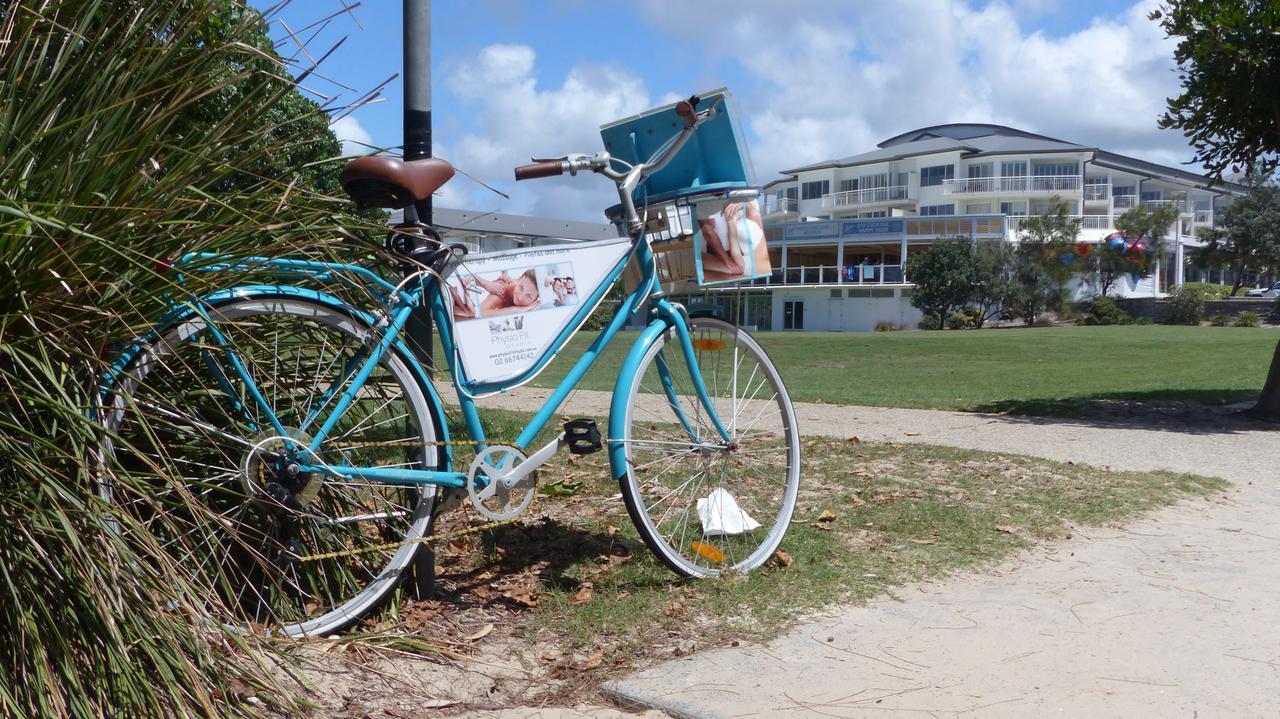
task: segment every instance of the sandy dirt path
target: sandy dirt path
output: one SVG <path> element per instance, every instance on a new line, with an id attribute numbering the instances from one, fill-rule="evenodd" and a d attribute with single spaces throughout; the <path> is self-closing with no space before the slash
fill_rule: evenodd
<path id="1" fill-rule="evenodd" d="M 796 407 L 803 433 L 887 441 L 924 442 L 1137 470 L 1166 469 L 1222 477 L 1235 485 L 1225 495 L 1160 510 L 1124 527 L 1079 530 L 1067 541 L 1032 551 L 991 570 L 903 588 L 893 597 L 833 612 L 767 644 L 710 651 L 666 663 L 605 686 L 612 697 L 690 717 L 794 716 L 1081 717 L 1265 717 L 1280 715 L 1280 491 L 1274 469 L 1280 453 L 1280 432 L 1220 412 L 1191 419 L 1152 413 L 1133 418 L 1086 421 L 929 411 L 805 404 Z M 609 406 L 607 393 L 580 391 L 571 400 L 565 413 L 602 416 Z M 489 404 L 526 409 L 546 392 L 524 389 Z"/>

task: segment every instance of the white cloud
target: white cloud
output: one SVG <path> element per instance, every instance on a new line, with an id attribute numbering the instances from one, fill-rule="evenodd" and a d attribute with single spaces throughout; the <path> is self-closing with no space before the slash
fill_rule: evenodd
<path id="1" fill-rule="evenodd" d="M 336 120 L 330 124 L 330 128 L 341 143 L 343 156 L 360 155 L 367 154 L 372 150 L 373 140 L 370 134 L 363 128 L 355 117 L 351 115 L 346 115 Z"/>
<path id="2" fill-rule="evenodd" d="M 872 150 L 877 142 L 918 127 L 955 122 L 997 123 L 1176 166 L 1193 155 L 1181 134 L 1155 128 L 1166 98 L 1179 92 L 1172 58 L 1173 44 L 1147 16 L 1158 0 L 1110 9 L 1087 27 L 1068 34 L 1025 29 L 1037 19 L 1055 14 L 1043 0 L 911 0 L 849 3 L 845 0 L 810 0 L 804 3 L 745 3 L 740 0 L 639 0 L 640 11 L 653 32 L 670 34 L 672 41 L 698 47 L 711 67 L 734 64 L 746 74 L 744 87 L 735 89 L 759 180 L 772 180 L 781 169 Z M 465 105 L 457 125 L 436 128 L 438 154 L 513 196 L 506 202 L 461 177 L 450 184 L 449 203 L 475 208 L 599 220 L 602 208 L 617 201 L 608 183 L 597 178 L 565 178 L 514 184 L 510 170 L 530 157 L 599 150 L 599 124 L 661 104 L 637 74 L 613 65 L 576 64 L 562 77 L 547 79 L 539 70 L 536 50 L 524 45 L 494 45 L 445 66 L 444 80 Z M 663 78 L 662 86 L 681 86 L 680 78 Z M 702 87 L 703 77 L 685 79 Z M 447 142 L 451 155 L 438 149 Z M 676 97 L 664 92 L 662 103 Z"/>
<path id="3" fill-rule="evenodd" d="M 618 200 L 610 182 L 596 176 L 556 178 L 515 183 L 512 172 L 515 166 L 529 162 L 531 156 L 557 156 L 572 152 L 594 152 L 600 148 L 599 124 L 649 108 L 651 95 L 638 77 L 615 66 L 580 64 L 572 67 L 558 86 L 540 87 L 535 78 L 536 53 L 524 45 L 492 45 L 471 56 L 445 66 L 445 80 L 452 91 L 468 105 L 457 126 L 436 128 L 438 142 L 447 143 L 448 151 L 437 148 L 436 154 L 451 161 L 458 168 L 512 195 L 508 202 L 461 176 L 449 183 L 449 196 L 440 199 L 440 204 L 518 213 L 604 221 L 603 209 Z"/>
<path id="4" fill-rule="evenodd" d="M 893 3 L 850 3 L 822 0 L 804 4 L 803 13 L 781 3 L 747 5 L 731 0 L 706 0 L 691 6 L 680 0 L 645 0 L 643 11 L 655 30 L 669 32 L 682 41 L 693 41 L 699 28 L 718 28 L 704 46 L 719 59 L 737 62 L 755 83 L 749 95 L 739 93 L 760 179 L 767 181 L 782 169 L 868 151 L 878 142 L 916 127 L 957 122 L 985 122 L 1002 124 L 1173 165 L 1192 157 L 1184 137 L 1155 128 L 1166 98 L 1179 92 L 1172 59 L 1173 44 L 1147 16 L 1156 0 L 1144 0 L 1111 16 L 1095 18 L 1088 28 L 1058 37 L 1023 30 L 1020 20 L 1043 13 L 1047 6 L 1036 1 L 992 2 L 982 5 L 951 0 L 905 0 Z M 679 14 L 689 21 L 673 25 L 662 20 Z"/>

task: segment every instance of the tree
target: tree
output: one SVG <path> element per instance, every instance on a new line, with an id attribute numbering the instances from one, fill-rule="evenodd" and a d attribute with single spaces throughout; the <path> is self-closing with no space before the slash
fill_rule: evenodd
<path id="1" fill-rule="evenodd" d="M 1276 166 L 1280 139 L 1280 79 L 1280 6 L 1272 0 L 1239 0 L 1233 3 L 1216 0 L 1171 0 L 1150 14 L 1170 38 L 1179 38 L 1173 57 L 1178 65 L 1183 93 L 1167 101 L 1167 109 L 1159 118 L 1159 127 L 1183 130 L 1196 150 L 1195 161 L 1201 163 L 1214 177 L 1220 178 L 1224 172 L 1243 170 L 1248 174 L 1269 174 Z"/>
<path id="2" fill-rule="evenodd" d="M 915 287 L 911 296 L 911 304 L 925 314 L 937 317 L 944 323 L 951 312 L 964 306 L 969 302 L 974 278 L 969 238 L 958 237 L 940 237 L 924 251 L 910 256 L 907 263 L 907 273 Z"/>
<path id="3" fill-rule="evenodd" d="M 1104 243 L 1094 246 L 1089 255 L 1088 267 L 1099 274 L 1099 294 L 1104 298 L 1119 279 L 1126 274 L 1148 274 L 1152 263 L 1150 258 L 1163 256 L 1165 248 L 1164 237 L 1170 227 L 1177 219 L 1179 211 L 1175 205 L 1160 205 L 1153 208 L 1140 205 L 1129 210 L 1116 219 L 1115 226 L 1126 238 L 1141 239 L 1144 244 L 1143 250 L 1139 251 L 1125 247 L 1113 247 Z"/>
<path id="4" fill-rule="evenodd" d="M 973 267 L 973 276 L 969 301 L 978 311 L 976 319 L 977 327 L 981 328 L 985 323 L 999 315 L 1010 290 L 1016 265 L 1016 253 L 1011 243 L 1001 240 L 975 242 L 972 247 L 971 260 Z"/>
<path id="5" fill-rule="evenodd" d="M 1280 263 L 1280 189 L 1272 183 L 1250 180 L 1250 192 L 1227 207 L 1222 214 L 1220 226 L 1201 228 L 1200 237 L 1205 244 L 1197 250 L 1193 259 L 1200 267 L 1228 267 L 1236 276 L 1232 291 L 1233 296 L 1237 294 L 1243 282 L 1245 272 L 1264 272 L 1273 274 Z"/>
<path id="6" fill-rule="evenodd" d="M 1182 94 L 1168 101 L 1166 112 L 1159 118 L 1161 127 L 1180 129 L 1189 137 L 1197 152 L 1196 157 L 1216 179 L 1228 170 L 1243 169 L 1250 175 L 1265 175 L 1275 168 L 1280 151 L 1280 93 L 1275 92 L 1280 82 L 1280 7 L 1270 0 L 1248 0 L 1226 3 L 1215 0 L 1169 0 L 1150 15 L 1170 37 L 1179 39 L 1174 58 L 1179 67 Z M 1253 410 L 1256 414 L 1280 419 L 1280 347 L 1278 343 L 1262 394 Z"/>
<path id="7" fill-rule="evenodd" d="M 1070 216 L 1068 205 L 1055 195 L 1048 208 L 1042 214 L 1025 219 L 1019 229 L 1019 243 L 1016 253 L 1015 262 L 1004 304 L 1010 312 L 1032 325 L 1046 310 L 1061 308 L 1064 304 L 1067 283 L 1074 273 L 1075 243 L 1079 233 L 1081 218 Z"/>

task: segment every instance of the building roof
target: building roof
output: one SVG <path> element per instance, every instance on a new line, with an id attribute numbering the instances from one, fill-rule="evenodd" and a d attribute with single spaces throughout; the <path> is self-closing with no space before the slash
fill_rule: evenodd
<path id="1" fill-rule="evenodd" d="M 1245 186 L 1224 181 L 1211 186 L 1209 177 L 1189 171 L 1162 165 L 1001 125 L 977 123 L 953 123 L 920 128 L 891 137 L 879 143 L 876 150 L 843 158 L 825 161 L 783 171 L 791 179 L 800 172 L 829 168 L 856 166 L 897 160 L 920 155 L 958 150 L 965 159 L 992 155 L 1015 154 L 1039 154 L 1059 152 L 1079 152 L 1092 153 L 1091 163 L 1098 165 L 1209 189 L 1233 193 L 1248 191 Z"/>

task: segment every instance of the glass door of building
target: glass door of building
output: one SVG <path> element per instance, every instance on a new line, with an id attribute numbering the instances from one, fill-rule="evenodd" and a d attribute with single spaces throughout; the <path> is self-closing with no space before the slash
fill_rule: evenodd
<path id="1" fill-rule="evenodd" d="M 784 301 L 783 330 L 802 330 L 804 327 L 804 301 Z"/>

